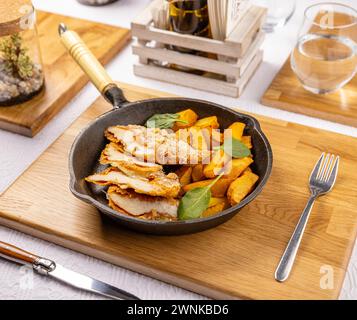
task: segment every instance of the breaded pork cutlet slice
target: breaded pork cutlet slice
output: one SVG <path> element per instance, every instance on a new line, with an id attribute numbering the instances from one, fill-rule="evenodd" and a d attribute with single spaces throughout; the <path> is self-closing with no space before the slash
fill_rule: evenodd
<path id="1" fill-rule="evenodd" d="M 169 198 L 176 198 L 180 191 L 181 186 L 177 175 L 173 173 L 166 175 L 162 170 L 155 173 L 150 177 L 139 176 L 135 174 L 135 172 L 128 170 L 121 171 L 119 168 L 111 167 L 101 172 L 88 176 L 85 180 L 89 182 L 104 186 L 116 185 L 122 189 L 133 189 L 136 193 Z"/>
<path id="2" fill-rule="evenodd" d="M 115 186 L 110 186 L 107 195 L 109 202 L 109 206 L 118 212 L 139 218 L 149 220 L 162 220 L 173 221 L 177 220 L 177 214 L 179 201 L 171 198 L 155 197 L 139 194 L 129 190 L 124 190 Z"/>

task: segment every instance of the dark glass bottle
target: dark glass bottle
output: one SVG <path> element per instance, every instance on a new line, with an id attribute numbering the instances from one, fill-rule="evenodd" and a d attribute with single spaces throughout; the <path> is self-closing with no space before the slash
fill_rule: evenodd
<path id="1" fill-rule="evenodd" d="M 209 37 L 209 21 L 207 0 L 172 0 L 168 2 L 170 3 L 169 8 L 170 26 L 171 30 L 179 33 L 195 35 L 196 36 Z"/>
<path id="2" fill-rule="evenodd" d="M 169 18 L 170 30 L 178 33 L 204 37 L 210 37 L 210 31 L 208 9 L 207 0 L 168 0 L 169 4 Z M 171 49 L 181 52 L 203 56 L 207 56 L 207 53 L 176 46 L 170 46 Z M 192 73 L 202 74 L 204 72 L 189 68 L 172 64 L 171 68 L 177 69 Z"/>

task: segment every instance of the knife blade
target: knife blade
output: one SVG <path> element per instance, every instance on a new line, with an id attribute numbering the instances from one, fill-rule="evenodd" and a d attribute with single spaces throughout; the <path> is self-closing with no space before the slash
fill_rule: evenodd
<path id="1" fill-rule="evenodd" d="M 72 286 L 80 289 L 96 293 L 110 298 L 124 300 L 139 300 L 139 298 L 131 294 L 120 289 L 110 285 L 103 282 L 81 274 L 68 269 L 58 264 L 57 263 L 55 269 L 49 272 L 48 275 L 49 276 Z"/>
<path id="2" fill-rule="evenodd" d="M 0 241 L 0 256 L 8 260 L 24 265 L 29 265 L 38 273 L 42 275 L 48 276 L 74 287 L 114 299 L 121 300 L 141 300 L 134 295 L 123 290 L 98 280 L 71 270 L 60 265 L 49 259 L 43 258 L 14 246 Z"/>

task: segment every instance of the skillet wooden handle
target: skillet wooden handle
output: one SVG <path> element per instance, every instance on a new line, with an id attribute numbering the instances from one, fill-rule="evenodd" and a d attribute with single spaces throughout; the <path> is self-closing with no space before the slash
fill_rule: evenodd
<path id="1" fill-rule="evenodd" d="M 62 42 L 69 52 L 75 61 L 79 64 L 82 69 L 89 77 L 93 83 L 97 88 L 103 95 L 109 86 L 116 86 L 115 84 L 104 68 L 97 59 L 92 53 L 79 36 L 76 32 L 67 29 L 67 28 L 64 24 L 60 24 L 59 29 L 59 33 L 61 37 Z"/>
<path id="2" fill-rule="evenodd" d="M 13 261 L 22 264 L 28 265 L 32 265 L 37 261 L 41 258 L 40 257 L 14 246 L 0 241 L 0 256 L 11 261 Z"/>

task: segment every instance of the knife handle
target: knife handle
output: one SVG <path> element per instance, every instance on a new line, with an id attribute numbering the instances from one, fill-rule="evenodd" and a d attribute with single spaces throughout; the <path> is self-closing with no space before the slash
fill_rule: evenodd
<path id="1" fill-rule="evenodd" d="M 46 275 L 55 269 L 56 265 L 54 261 L 44 258 L 28 252 L 15 246 L 0 241 L 0 256 L 8 260 L 18 263 L 22 265 L 28 265 L 32 267 L 36 271 L 41 274 Z"/>
<path id="2" fill-rule="evenodd" d="M 14 246 L 0 241 L 0 256 L 11 261 L 21 264 L 26 265 L 34 265 L 40 258 L 40 257 Z"/>

